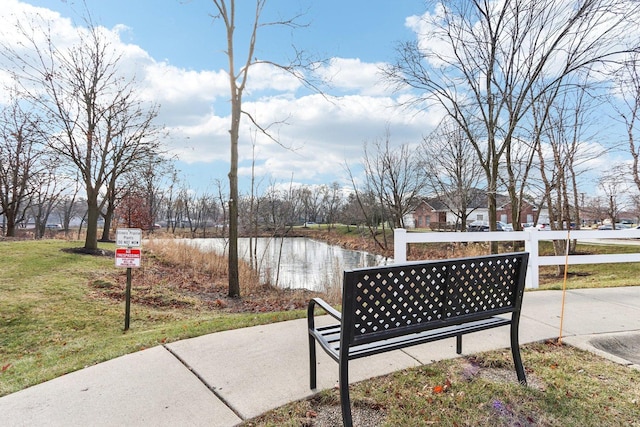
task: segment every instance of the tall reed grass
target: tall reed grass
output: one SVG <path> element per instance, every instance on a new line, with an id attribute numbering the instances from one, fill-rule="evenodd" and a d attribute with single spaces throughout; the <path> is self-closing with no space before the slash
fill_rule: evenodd
<path id="1" fill-rule="evenodd" d="M 144 243 L 145 251 L 167 263 L 183 270 L 187 269 L 196 272 L 201 272 L 208 275 L 212 278 L 221 278 L 228 277 L 228 258 L 211 251 L 205 251 L 191 244 L 187 241 L 179 239 L 151 239 Z M 239 279 L 243 293 L 251 293 L 262 286 L 257 273 L 244 260 L 239 260 Z"/>

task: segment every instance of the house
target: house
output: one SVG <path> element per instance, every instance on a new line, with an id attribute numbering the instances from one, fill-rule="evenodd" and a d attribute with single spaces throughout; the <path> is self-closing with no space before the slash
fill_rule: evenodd
<path id="1" fill-rule="evenodd" d="M 454 203 L 447 203 L 441 198 L 434 197 L 422 199 L 410 214 L 411 220 L 405 222 L 405 224 L 413 224 L 415 228 L 448 229 L 455 229 L 460 227 L 460 220 L 455 212 L 448 207 L 454 205 Z M 487 194 L 484 190 L 474 189 L 468 203 L 466 214 L 466 219 L 467 223 L 475 221 L 487 221 L 489 217 L 488 200 Z M 496 211 L 498 220 L 507 223 L 512 223 L 511 205 L 508 196 L 498 194 L 497 197 L 497 207 Z M 535 223 L 538 218 L 538 207 L 524 200 L 521 214 L 521 223 Z"/>
<path id="2" fill-rule="evenodd" d="M 435 198 L 430 199 L 422 199 L 410 215 L 413 219 L 414 228 L 430 228 L 432 224 L 436 223 L 447 222 L 447 214 L 448 210 L 444 204 Z"/>
<path id="3" fill-rule="evenodd" d="M 524 200 L 523 199 L 520 211 L 520 224 L 535 224 L 541 221 L 548 224 L 549 218 L 546 208 L 543 213 L 538 207 Z M 512 205 L 508 198 L 504 203 L 498 204 L 496 210 L 497 220 L 509 224 L 513 224 Z"/>
<path id="4" fill-rule="evenodd" d="M 416 207 L 411 213 L 414 219 L 415 228 L 430 228 L 436 230 L 444 230 L 459 229 L 461 225 L 461 221 L 459 217 L 459 212 L 455 212 L 450 208 L 458 204 L 455 201 L 437 197 L 422 199 Z M 486 191 L 478 189 L 472 189 L 467 202 L 466 216 L 468 221 L 483 220 L 487 220 L 488 216 L 488 204 Z"/>

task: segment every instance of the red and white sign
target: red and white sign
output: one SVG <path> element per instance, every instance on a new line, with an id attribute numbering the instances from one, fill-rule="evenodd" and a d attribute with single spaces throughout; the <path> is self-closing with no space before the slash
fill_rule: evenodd
<path id="1" fill-rule="evenodd" d="M 141 266 L 141 250 L 137 248 L 116 248 L 115 257 L 115 267 L 137 268 Z"/>

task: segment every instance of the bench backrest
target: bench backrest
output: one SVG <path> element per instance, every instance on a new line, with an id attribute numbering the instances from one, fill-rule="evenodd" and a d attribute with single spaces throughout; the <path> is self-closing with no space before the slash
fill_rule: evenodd
<path id="1" fill-rule="evenodd" d="M 349 346 L 367 343 L 420 331 L 453 325 L 511 312 L 519 315 L 524 291 L 528 252 L 515 253 L 434 261 L 425 261 L 356 269 L 344 272 L 342 308 L 343 333 L 349 334 L 345 338 Z"/>

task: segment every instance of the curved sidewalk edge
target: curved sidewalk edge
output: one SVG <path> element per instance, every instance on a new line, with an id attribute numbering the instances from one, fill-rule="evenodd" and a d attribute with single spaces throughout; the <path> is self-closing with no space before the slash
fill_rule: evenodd
<path id="1" fill-rule="evenodd" d="M 168 344 L 120 357 L 0 398 L 0 412 L 4 426 L 124 426 L 153 425 L 232 426 L 289 402 L 310 396 L 306 318 L 292 321 L 221 332 Z M 629 287 L 566 291 L 563 327 L 563 342 L 578 346 L 604 334 L 640 332 L 640 287 Z M 442 359 L 455 357 L 455 339 L 450 339 L 353 361 L 350 368 L 351 378 L 354 382 Z M 520 326 L 520 342 L 524 343 L 559 337 L 562 295 L 561 291 L 535 291 L 525 293 Z M 509 328 L 498 328 L 466 336 L 463 345 L 464 354 L 509 347 Z M 318 389 L 335 386 L 338 376 L 337 365 L 320 350 L 318 354 Z"/>

